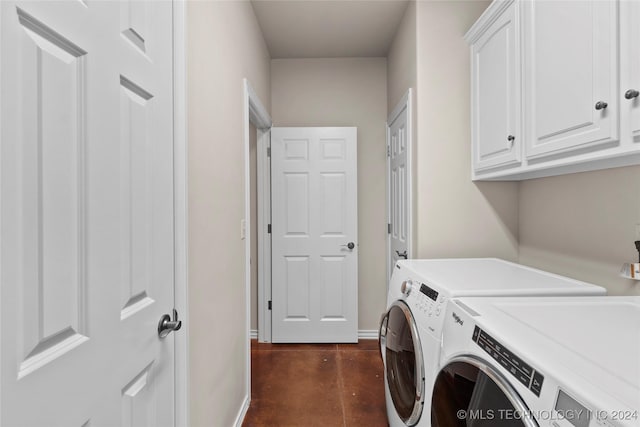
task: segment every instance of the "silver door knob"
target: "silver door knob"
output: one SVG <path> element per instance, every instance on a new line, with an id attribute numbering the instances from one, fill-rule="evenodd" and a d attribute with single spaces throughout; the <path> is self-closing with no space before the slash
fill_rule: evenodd
<path id="1" fill-rule="evenodd" d="M 633 99 L 639 96 L 640 95 L 640 91 L 634 89 L 630 89 L 625 92 L 625 98 L 629 100 Z"/>
<path id="2" fill-rule="evenodd" d="M 398 257 L 403 257 L 401 258 L 407 259 L 407 252 L 406 250 L 402 252 L 402 253 L 397 250 L 395 252 L 397 253 Z"/>
<path id="3" fill-rule="evenodd" d="M 602 101 L 598 101 L 595 105 L 595 109 L 597 110 L 601 110 L 606 109 L 608 105 L 606 102 Z"/>
<path id="4" fill-rule="evenodd" d="M 173 309 L 173 320 L 169 314 L 164 314 L 160 319 L 158 326 L 158 334 L 160 338 L 164 338 L 168 335 L 173 331 L 177 331 L 181 328 L 182 322 L 178 318 L 178 314 L 176 309 Z"/>
<path id="5" fill-rule="evenodd" d="M 341 245 L 341 247 L 345 247 L 349 249 L 349 250 L 353 250 L 355 247 L 355 246 L 354 242 L 349 242 L 349 243 L 345 245 Z"/>

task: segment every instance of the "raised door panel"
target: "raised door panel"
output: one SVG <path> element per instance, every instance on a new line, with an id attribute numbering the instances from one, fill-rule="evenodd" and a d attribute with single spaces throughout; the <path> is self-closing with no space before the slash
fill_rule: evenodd
<path id="1" fill-rule="evenodd" d="M 483 34 L 472 46 L 472 96 L 473 168 L 477 171 L 520 164 L 521 154 L 521 140 L 519 120 L 520 104 L 520 94 L 518 34 L 518 3 L 512 3 Z"/>
<path id="2" fill-rule="evenodd" d="M 151 166 L 152 153 L 149 127 L 152 119 L 150 112 L 153 95 L 124 76 L 120 76 L 120 133 L 122 172 L 122 183 L 121 204 L 123 224 L 121 242 L 122 246 L 121 257 L 123 276 L 121 280 L 121 319 L 125 319 L 153 303 L 151 288 L 152 253 L 153 249 L 151 223 L 149 219 L 152 213 L 152 203 L 150 191 L 152 185 Z"/>
<path id="3" fill-rule="evenodd" d="M 524 3 L 524 56 L 525 106 L 527 130 L 526 153 L 530 164 L 541 158 L 559 157 L 596 150 L 604 146 L 609 147 L 616 143 L 618 136 L 618 89 L 617 37 L 618 1 L 533 1 Z"/>
<path id="4" fill-rule="evenodd" d="M 87 340 L 86 309 L 87 282 L 86 275 L 86 264 L 85 146 L 86 98 L 85 51 L 70 40 L 57 33 L 46 24 L 18 7 L 17 17 L 23 30 L 21 50 L 22 130 L 20 161 L 21 176 L 18 183 L 22 201 L 20 208 L 22 240 L 22 281 L 21 292 L 22 317 L 17 323 L 22 335 L 23 354 L 18 376 L 22 377 L 49 363 Z"/>

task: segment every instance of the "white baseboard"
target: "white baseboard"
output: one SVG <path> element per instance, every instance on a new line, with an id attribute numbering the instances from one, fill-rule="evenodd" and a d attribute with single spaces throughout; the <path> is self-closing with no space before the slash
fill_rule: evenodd
<path id="1" fill-rule="evenodd" d="M 237 427 L 242 427 L 242 425 L 246 415 L 249 408 L 250 402 L 249 396 L 246 396 L 238 414 L 235 421 L 234 426 Z"/>
<path id="2" fill-rule="evenodd" d="M 358 330 L 358 338 L 361 339 L 373 339 L 377 340 L 378 338 L 378 330 Z"/>
<path id="3" fill-rule="evenodd" d="M 378 330 L 358 330 L 358 339 L 378 339 Z M 253 339 L 257 339 L 258 337 L 258 331 L 254 329 L 250 329 L 250 338 Z"/>

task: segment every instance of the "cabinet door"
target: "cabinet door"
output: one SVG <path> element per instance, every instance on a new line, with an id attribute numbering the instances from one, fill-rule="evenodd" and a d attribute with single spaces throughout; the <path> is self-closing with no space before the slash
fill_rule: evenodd
<path id="1" fill-rule="evenodd" d="M 562 157 L 569 153 L 576 154 L 614 145 L 618 137 L 618 117 L 617 16 L 618 1 L 529 1 L 523 3 L 524 47 L 524 69 L 525 93 L 526 153 L 529 160 L 547 156 Z"/>
<path id="2" fill-rule="evenodd" d="M 640 1 L 624 1 L 620 3 L 621 31 L 621 92 L 622 98 L 620 102 L 621 108 L 621 121 L 622 131 L 621 140 L 628 141 L 632 145 L 640 146 L 640 25 L 636 24 L 640 21 Z"/>
<path id="3" fill-rule="evenodd" d="M 483 33 L 471 46 L 472 64 L 472 109 L 473 168 L 476 172 L 494 168 L 520 164 L 521 142 L 519 113 L 520 107 L 519 50 L 517 45 L 519 40 L 517 20 L 518 3 L 512 3 Z"/>

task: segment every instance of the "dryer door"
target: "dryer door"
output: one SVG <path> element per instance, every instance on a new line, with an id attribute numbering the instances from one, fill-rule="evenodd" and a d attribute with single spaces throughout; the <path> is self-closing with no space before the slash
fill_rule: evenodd
<path id="1" fill-rule="evenodd" d="M 411 311 L 405 302 L 398 300 L 392 304 L 391 308 L 383 318 L 380 330 L 380 343 L 385 362 L 385 373 L 387 385 L 396 411 L 398 415 L 406 425 L 413 426 L 419 421 L 422 412 L 424 389 L 424 364 L 421 345 L 417 327 Z"/>
<path id="2" fill-rule="evenodd" d="M 475 356 L 461 356 L 454 359 L 440 370 L 434 385 L 431 409 L 431 427 L 537 427 L 538 425 L 533 416 L 517 392 L 501 374 L 486 362 Z"/>

